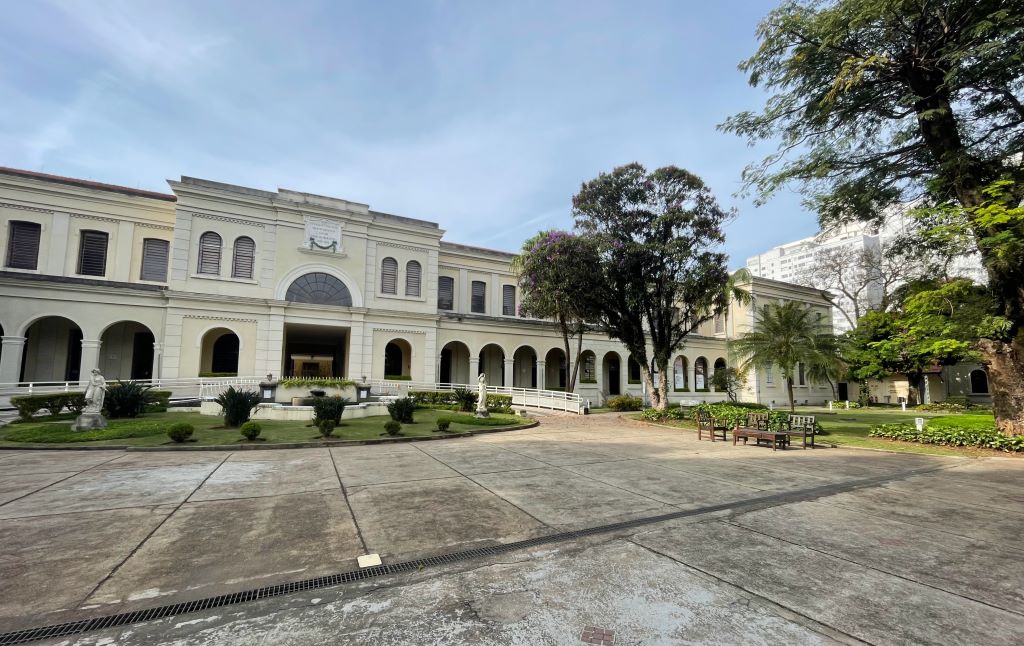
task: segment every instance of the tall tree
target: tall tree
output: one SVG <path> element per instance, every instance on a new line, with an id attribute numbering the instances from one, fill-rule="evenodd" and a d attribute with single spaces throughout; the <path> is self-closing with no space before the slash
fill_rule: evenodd
<path id="1" fill-rule="evenodd" d="M 640 366 L 641 375 L 654 407 L 664 409 L 668 403 L 668 378 L 662 378 L 656 388 L 652 377 L 652 365 L 662 376 L 669 375 L 670 358 L 683 346 L 686 336 L 716 315 L 725 313 L 729 303 L 730 284 L 725 255 L 720 248 L 725 239 L 721 227 L 731 213 L 721 208 L 710 190 L 698 176 L 674 166 L 660 168 L 650 173 L 639 163 L 630 163 L 583 184 L 573 201 L 573 212 L 579 233 L 592 238 L 600 251 L 600 262 L 593 267 L 604 287 L 598 292 L 601 325 L 606 332 L 623 343 Z"/>
<path id="2" fill-rule="evenodd" d="M 757 28 L 761 47 L 739 67 L 749 74 L 750 83 L 772 92 L 762 113 L 744 112 L 727 119 L 722 128 L 753 140 L 780 140 L 778 151 L 744 171 L 745 184 L 765 199 L 781 186 L 796 182 L 825 222 L 877 218 L 887 206 L 921 197 L 934 204 L 955 205 L 977 244 L 988 275 L 997 315 L 1009 322 L 1004 335 L 983 339 L 979 346 L 990 369 L 997 423 L 1005 433 L 1024 434 L 1024 245 L 1014 245 L 1010 255 L 999 255 L 987 241 L 1024 240 L 1024 220 L 985 218 L 981 211 L 992 198 L 984 190 L 1001 179 L 1010 181 L 1001 205 L 1016 208 L 1024 194 L 1024 171 L 1020 156 L 1024 149 L 1024 0 L 788 0 L 769 14 Z"/>
<path id="3" fill-rule="evenodd" d="M 834 344 L 827 338 L 832 336 L 827 326 L 822 324 L 808 307 L 792 300 L 779 304 L 766 304 L 756 313 L 754 329 L 729 342 L 729 350 L 739 361 L 739 370 L 744 371 L 751 367 L 766 369 L 776 365 L 785 381 L 791 410 L 795 409 L 793 389 L 795 372 L 801 362 L 806 366 L 823 365 L 828 363 L 830 357 L 821 350 Z"/>
<path id="4" fill-rule="evenodd" d="M 577 377 L 584 333 L 588 327 L 587 323 L 598 319 L 595 294 L 601 287 L 594 272 L 580 269 L 599 265 L 598 249 L 592 240 L 563 231 L 550 230 L 541 232 L 526 241 L 521 252 L 513 262 L 513 269 L 517 275 L 521 294 L 520 315 L 552 320 L 556 323 L 563 338 L 568 376 L 567 391 L 573 392 Z M 571 351 L 571 340 L 574 336 L 577 341 L 576 353 Z"/>

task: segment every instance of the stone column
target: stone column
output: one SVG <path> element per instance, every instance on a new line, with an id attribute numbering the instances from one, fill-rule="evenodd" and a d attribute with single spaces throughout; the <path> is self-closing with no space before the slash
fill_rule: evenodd
<path id="1" fill-rule="evenodd" d="M 537 389 L 543 390 L 546 386 L 546 361 L 538 359 L 536 363 L 537 377 Z"/>
<path id="2" fill-rule="evenodd" d="M 20 371 L 26 338 L 21 336 L 2 336 L 0 340 L 2 343 L 2 352 L 0 352 L 0 383 L 15 383 L 20 381 Z"/>
<path id="3" fill-rule="evenodd" d="M 514 359 L 510 359 L 506 358 L 504 361 L 504 365 L 503 386 L 508 387 L 512 387 L 514 380 Z"/>
<path id="4" fill-rule="evenodd" d="M 80 383 L 88 383 L 92 370 L 97 368 L 99 364 L 100 349 L 102 344 L 101 340 L 95 340 L 83 339 L 81 342 L 82 349 L 79 376 Z"/>
<path id="5" fill-rule="evenodd" d="M 152 372 L 152 379 L 155 380 L 162 378 L 162 376 L 160 372 L 162 364 L 163 344 L 159 342 L 154 342 L 154 348 Z"/>
<path id="6" fill-rule="evenodd" d="M 597 391 L 596 398 L 593 403 L 596 407 L 602 404 L 601 400 L 603 396 L 604 385 L 603 364 L 602 357 L 598 357 L 595 351 L 594 372 L 595 385 Z"/>
<path id="7" fill-rule="evenodd" d="M 471 356 L 469 360 L 470 368 L 469 380 L 470 384 L 475 383 L 479 374 L 479 356 Z"/>

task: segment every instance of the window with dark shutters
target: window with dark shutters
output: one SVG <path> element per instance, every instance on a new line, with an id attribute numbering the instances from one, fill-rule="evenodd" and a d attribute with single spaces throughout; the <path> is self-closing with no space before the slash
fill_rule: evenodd
<path id="1" fill-rule="evenodd" d="M 166 282 L 167 276 L 169 245 L 168 241 L 160 239 L 144 239 L 141 273 L 140 280 Z"/>
<path id="2" fill-rule="evenodd" d="M 381 292 L 384 294 L 397 294 L 397 278 L 398 262 L 393 258 L 387 257 L 382 260 L 381 271 Z"/>
<path id="3" fill-rule="evenodd" d="M 417 261 L 408 261 L 406 268 L 406 283 L 405 296 L 419 297 L 421 294 L 421 264 Z"/>
<path id="4" fill-rule="evenodd" d="M 515 315 L 515 286 L 511 285 L 503 285 L 503 299 L 502 314 L 506 316 L 511 316 Z"/>
<path id="5" fill-rule="evenodd" d="M 243 236 L 235 239 L 232 263 L 232 277 L 239 278 L 249 279 L 253 278 L 255 243 L 251 238 Z"/>
<path id="6" fill-rule="evenodd" d="M 471 288 L 471 311 L 475 313 L 486 313 L 486 284 L 481 281 L 472 281 Z"/>
<path id="7" fill-rule="evenodd" d="M 41 230 L 41 225 L 33 222 L 19 221 L 11 221 L 9 225 L 9 232 L 6 259 L 6 267 L 33 270 L 37 268 Z"/>
<path id="8" fill-rule="evenodd" d="M 209 231 L 202 234 L 199 241 L 198 267 L 197 269 L 198 273 L 203 274 L 219 275 L 220 271 L 221 249 L 221 237 L 215 232 Z"/>
<path id="9" fill-rule="evenodd" d="M 97 231 L 82 231 L 79 252 L 77 273 L 81 275 L 104 276 L 106 260 L 108 237 L 108 233 Z"/>
<path id="10" fill-rule="evenodd" d="M 443 310 L 454 310 L 454 278 L 446 276 L 441 276 L 438 280 L 438 309 Z"/>

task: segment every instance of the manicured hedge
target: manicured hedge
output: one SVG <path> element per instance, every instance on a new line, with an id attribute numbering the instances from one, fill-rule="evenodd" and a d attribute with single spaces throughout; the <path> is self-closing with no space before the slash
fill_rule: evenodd
<path id="1" fill-rule="evenodd" d="M 25 421 L 31 420 L 38 412 L 45 411 L 50 415 L 56 415 L 66 408 L 70 412 L 80 414 L 85 405 L 84 393 L 50 393 L 44 394 L 16 396 L 11 398 L 11 403 L 18 410 L 20 418 Z"/>
<path id="2" fill-rule="evenodd" d="M 618 395 L 609 398 L 606 402 L 606 406 L 612 410 L 620 412 L 629 411 L 637 411 L 643 409 L 643 400 L 639 397 L 628 395 Z"/>
<path id="3" fill-rule="evenodd" d="M 951 426 L 939 426 L 927 425 L 920 431 L 913 425 L 901 423 L 875 425 L 868 434 L 875 437 L 884 437 L 897 440 L 952 446 L 965 446 L 995 449 L 1010 452 L 1024 451 L 1024 436 L 1005 436 L 993 427 L 987 429 Z"/>
<path id="4" fill-rule="evenodd" d="M 448 410 L 458 410 L 459 402 L 455 391 L 409 391 L 408 396 L 414 399 L 418 407 L 437 408 Z M 505 395 L 488 393 L 486 403 L 488 412 L 501 413 L 512 413 L 512 399 L 511 395 Z"/>
<path id="5" fill-rule="evenodd" d="M 847 404 L 846 400 L 833 400 L 831 403 L 833 408 L 845 409 Z M 861 404 L 859 402 L 851 400 L 849 402 L 849 409 L 861 408 Z"/>
<path id="6" fill-rule="evenodd" d="M 479 418 L 469 414 L 454 414 L 446 416 L 439 417 L 437 421 L 439 425 L 443 422 L 447 422 L 449 425 L 453 423 L 466 425 L 479 426 L 503 426 L 515 424 L 518 420 L 505 417 L 493 417 Z"/>

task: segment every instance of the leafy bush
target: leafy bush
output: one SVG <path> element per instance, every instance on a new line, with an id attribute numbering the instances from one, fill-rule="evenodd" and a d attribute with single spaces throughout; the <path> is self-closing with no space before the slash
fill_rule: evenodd
<path id="1" fill-rule="evenodd" d="M 438 418 L 437 423 L 437 430 L 441 432 L 448 432 L 451 424 L 451 420 L 447 418 Z"/>
<path id="2" fill-rule="evenodd" d="M 414 423 L 413 417 L 416 405 L 415 400 L 409 397 L 396 399 L 387 405 L 387 409 L 393 421 L 401 423 Z"/>
<path id="3" fill-rule="evenodd" d="M 250 441 L 254 441 L 261 433 L 261 427 L 256 421 L 248 421 L 240 426 L 240 434 Z"/>
<path id="4" fill-rule="evenodd" d="M 355 385 L 355 382 L 346 379 L 332 378 L 314 378 L 287 377 L 279 379 L 278 385 L 285 387 L 298 387 L 313 386 L 321 388 L 343 388 Z"/>
<path id="5" fill-rule="evenodd" d="M 768 410 L 768 406 L 763 404 L 752 402 L 729 402 L 730 406 L 745 408 L 749 410 L 761 411 Z"/>
<path id="6" fill-rule="evenodd" d="M 738 425 L 742 426 L 746 424 L 748 414 L 755 412 L 767 413 L 769 417 L 769 430 L 789 430 L 789 412 L 785 410 L 768 410 L 763 405 L 751 404 L 737 405 L 731 402 L 712 403 L 700 404 L 693 407 L 695 412 L 700 411 L 707 412 L 720 423 L 733 427 Z M 820 423 L 815 421 L 815 434 L 826 435 L 827 433 L 822 427 Z"/>
<path id="7" fill-rule="evenodd" d="M 606 403 L 607 407 L 615 411 L 621 412 L 626 411 L 640 411 L 643 407 L 643 403 L 642 398 L 624 394 L 609 398 Z"/>
<path id="8" fill-rule="evenodd" d="M 664 410 L 660 410 L 652 408 L 645 409 L 640 413 L 643 420 L 654 422 L 659 422 L 668 420 L 675 421 L 680 421 L 686 419 L 687 413 L 683 408 L 670 406 Z"/>
<path id="9" fill-rule="evenodd" d="M 248 421 L 253 410 L 257 408 L 261 398 L 259 392 L 241 389 L 236 389 L 232 386 L 228 386 L 214 401 L 222 406 L 225 426 L 235 428 Z"/>
<path id="10" fill-rule="evenodd" d="M 335 426 L 340 426 L 342 417 L 346 406 L 350 403 L 349 399 L 338 396 L 330 397 L 319 397 L 314 400 L 313 405 L 314 415 L 313 420 L 316 425 L 322 420 L 331 420 Z"/>
<path id="11" fill-rule="evenodd" d="M 145 413 L 149 413 L 166 412 L 170 404 L 171 391 L 163 390 L 150 390 L 148 393 L 150 399 L 145 408 Z M 83 408 L 84 406 L 84 394 L 83 396 Z"/>
<path id="12" fill-rule="evenodd" d="M 190 424 L 185 422 L 173 423 L 168 427 L 167 432 L 168 437 L 176 443 L 183 443 L 190 439 L 194 431 L 194 427 Z"/>
<path id="13" fill-rule="evenodd" d="M 148 392 L 153 388 L 134 381 L 125 382 L 118 380 L 115 384 L 108 387 L 104 401 L 104 407 L 109 417 L 113 419 L 124 418 L 135 418 L 144 413 L 146 406 L 156 400 Z"/>
<path id="14" fill-rule="evenodd" d="M 202 371 L 197 375 L 202 378 L 214 378 L 233 377 L 237 377 L 237 372 L 216 372 Z"/>
<path id="15" fill-rule="evenodd" d="M 459 406 L 459 410 L 466 412 L 471 412 L 475 409 L 478 399 L 477 394 L 467 389 L 461 388 L 456 388 L 453 392 L 455 399 L 455 403 Z"/>
<path id="16" fill-rule="evenodd" d="M 498 415 L 485 418 L 479 418 L 469 414 L 456 414 L 447 416 L 441 417 L 437 421 L 445 421 L 449 423 L 456 423 L 465 425 L 482 426 L 502 426 L 516 424 L 520 419 L 510 415 Z"/>
<path id="17" fill-rule="evenodd" d="M 965 395 L 950 395 L 946 398 L 945 402 L 951 404 L 957 404 L 965 408 L 971 408 L 973 405 L 969 397 Z"/>
<path id="18" fill-rule="evenodd" d="M 335 426 L 334 420 L 325 418 L 317 422 L 316 425 L 322 437 L 327 438 L 331 436 L 334 430 Z"/>
<path id="19" fill-rule="evenodd" d="M 1005 436 L 993 427 L 983 429 L 967 427 L 926 425 L 919 433 L 915 425 L 903 423 L 891 423 L 873 426 L 869 432 L 870 436 L 906 441 L 952 446 L 966 446 L 995 449 L 1010 452 L 1024 451 L 1024 436 Z"/>
<path id="20" fill-rule="evenodd" d="M 385 380 L 394 381 L 411 381 L 411 376 L 403 375 L 385 375 L 384 378 Z"/>
<path id="21" fill-rule="evenodd" d="M 53 399 L 60 396 L 48 395 L 26 395 L 20 396 L 12 397 L 10 401 L 18 411 L 20 419 L 27 421 L 31 420 L 39 411 L 45 408 L 49 409 Z"/>
<path id="22" fill-rule="evenodd" d="M 400 422 L 393 419 L 388 421 L 384 425 L 385 432 L 390 436 L 397 436 L 401 434 L 401 430 L 402 426 Z"/>
<path id="23" fill-rule="evenodd" d="M 935 402 L 926 404 L 916 405 L 915 410 L 927 412 L 931 411 L 936 412 L 944 411 L 947 412 L 963 412 L 968 408 L 964 405 L 959 403 L 947 401 Z"/>
<path id="24" fill-rule="evenodd" d="M 846 409 L 847 400 L 833 400 L 831 403 L 833 408 Z M 861 408 L 861 404 L 859 402 L 850 400 L 849 403 L 849 409 L 854 409 Z"/>

